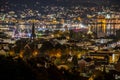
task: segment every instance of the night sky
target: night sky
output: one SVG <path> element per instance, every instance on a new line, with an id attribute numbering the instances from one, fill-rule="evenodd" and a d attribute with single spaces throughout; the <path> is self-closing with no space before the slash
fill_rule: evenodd
<path id="1" fill-rule="evenodd" d="M 38 3 L 38 6 L 44 5 L 43 6 L 49 5 L 54 6 L 66 6 L 70 5 L 68 6 L 77 5 L 86 5 L 84 6 L 88 5 L 92 6 L 91 5 L 95 6 L 93 5 L 106 6 L 111 7 L 111 5 L 118 5 L 120 8 L 120 0 L 0 0 L 0 10 L 2 8 L 8 10 L 14 9 L 18 10 L 16 9 L 24 7 L 20 5 L 27 5 L 28 8 L 34 8 L 34 4 L 37 3 Z"/>
<path id="2" fill-rule="evenodd" d="M 105 2 L 109 1 L 111 5 L 112 4 L 118 4 L 119 6 L 120 2 L 119 0 L 0 0 L 0 4 L 3 5 L 5 4 L 2 4 L 7 2 L 10 3 L 21 3 L 19 4 L 24 3 L 31 4 L 33 2 L 38 2 L 43 3 L 41 2 L 52 3 L 50 2 L 57 3 L 64 2 L 68 2 L 68 4 L 72 3 L 73 2 L 80 2 L 78 3 L 83 2 L 89 2 L 94 3 L 95 2 L 99 4 L 100 2 L 104 1 Z"/>

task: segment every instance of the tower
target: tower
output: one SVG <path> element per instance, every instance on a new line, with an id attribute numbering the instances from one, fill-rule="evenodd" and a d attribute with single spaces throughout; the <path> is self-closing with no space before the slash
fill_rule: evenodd
<path id="1" fill-rule="evenodd" d="M 32 27 L 31 39 L 33 39 L 34 40 L 36 36 L 35 31 L 35 27 L 33 22 Z"/>

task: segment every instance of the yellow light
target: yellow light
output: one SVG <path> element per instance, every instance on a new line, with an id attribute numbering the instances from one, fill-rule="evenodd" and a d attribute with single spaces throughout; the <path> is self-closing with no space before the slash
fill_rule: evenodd
<path id="1" fill-rule="evenodd" d="M 59 54 L 58 52 L 56 55 L 57 58 L 60 58 L 61 56 L 60 52 Z"/>
<path id="2" fill-rule="evenodd" d="M 34 51 L 33 54 L 34 57 L 38 55 L 38 51 Z"/>
<path id="3" fill-rule="evenodd" d="M 81 58 L 81 54 L 78 54 L 77 57 L 80 58 Z"/>
<path id="4" fill-rule="evenodd" d="M 9 52 L 10 56 L 13 56 L 15 53 L 13 50 Z"/>
<path id="5" fill-rule="evenodd" d="M 23 59 L 24 50 L 21 50 L 19 55 L 21 59 L 22 57 Z"/>

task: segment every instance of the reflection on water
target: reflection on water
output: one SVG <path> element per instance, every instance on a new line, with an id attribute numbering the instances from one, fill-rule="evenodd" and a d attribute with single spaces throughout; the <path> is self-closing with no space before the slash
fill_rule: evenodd
<path id="1" fill-rule="evenodd" d="M 0 25 L 0 31 L 1 31 L 7 34 L 12 37 L 30 37 L 31 31 L 31 25 Z"/>

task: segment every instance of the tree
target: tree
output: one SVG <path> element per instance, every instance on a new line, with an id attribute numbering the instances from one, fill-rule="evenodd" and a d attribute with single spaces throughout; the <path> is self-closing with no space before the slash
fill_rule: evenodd
<path id="1" fill-rule="evenodd" d="M 120 29 L 116 31 L 116 35 L 117 39 L 120 39 Z"/>
<path id="2" fill-rule="evenodd" d="M 44 53 L 45 52 L 54 48 L 53 44 L 51 42 L 47 41 L 43 42 L 43 44 L 41 48 L 40 47 L 40 52 Z"/>

